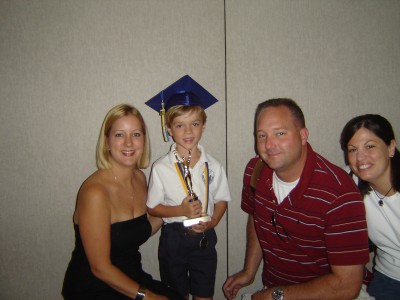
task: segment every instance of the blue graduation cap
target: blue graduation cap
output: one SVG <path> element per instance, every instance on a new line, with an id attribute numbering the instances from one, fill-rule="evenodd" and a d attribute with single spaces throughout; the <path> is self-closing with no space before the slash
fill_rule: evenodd
<path id="1" fill-rule="evenodd" d="M 153 97 L 145 103 L 156 111 L 160 113 L 164 140 L 165 142 L 169 141 L 169 136 L 165 124 L 165 112 L 170 108 L 177 105 L 192 106 L 199 106 L 205 109 L 217 102 L 218 100 L 210 93 L 192 78 L 188 75 L 185 75 Z"/>

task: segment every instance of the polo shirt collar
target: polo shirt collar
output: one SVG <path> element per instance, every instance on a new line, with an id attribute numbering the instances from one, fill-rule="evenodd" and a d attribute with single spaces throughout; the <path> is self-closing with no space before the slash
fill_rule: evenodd
<path id="1" fill-rule="evenodd" d="M 176 149 L 176 143 L 173 143 L 170 148 L 170 150 L 168 156 L 171 164 L 173 164 L 177 162 L 177 160 L 174 154 L 174 152 Z M 198 163 L 203 164 L 203 163 L 208 161 L 208 159 L 207 155 L 204 150 L 204 147 L 199 144 L 197 146 L 200 151 L 201 151 L 201 155 L 199 159 Z"/>
<path id="2" fill-rule="evenodd" d="M 307 159 L 298 183 L 296 187 L 292 190 L 288 196 L 290 196 L 290 201 L 293 205 L 296 201 L 297 200 L 301 201 L 309 186 L 316 166 L 316 154 L 309 143 L 307 143 Z"/>

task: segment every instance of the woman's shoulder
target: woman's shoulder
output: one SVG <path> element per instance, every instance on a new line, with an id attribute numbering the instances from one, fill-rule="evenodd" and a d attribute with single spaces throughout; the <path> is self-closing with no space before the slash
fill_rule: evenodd
<path id="1" fill-rule="evenodd" d="M 134 172 L 134 174 L 136 178 L 139 182 L 143 182 L 146 186 L 147 184 L 147 179 L 145 173 L 141 170 L 139 169 L 135 169 Z"/>
<path id="2" fill-rule="evenodd" d="M 105 176 L 104 170 L 98 170 L 92 174 L 83 182 L 81 186 L 78 194 L 78 198 L 87 197 L 94 198 L 92 197 L 101 198 L 108 196 L 111 183 L 111 180 Z"/>
<path id="3" fill-rule="evenodd" d="M 100 211 L 110 211 L 110 204 L 109 200 L 110 190 L 110 185 L 104 177 L 101 170 L 95 172 L 86 179 L 81 186 L 78 192 L 76 203 L 76 209 L 74 215 L 74 223 L 79 225 L 79 217 L 87 216 L 89 214 L 97 213 Z"/>

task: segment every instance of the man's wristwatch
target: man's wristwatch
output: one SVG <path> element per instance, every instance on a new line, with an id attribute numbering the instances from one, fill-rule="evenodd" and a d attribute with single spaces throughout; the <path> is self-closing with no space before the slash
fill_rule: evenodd
<path id="1" fill-rule="evenodd" d="M 273 300 L 284 300 L 284 294 L 283 287 L 279 286 L 280 287 L 277 287 L 273 290 L 272 295 Z"/>

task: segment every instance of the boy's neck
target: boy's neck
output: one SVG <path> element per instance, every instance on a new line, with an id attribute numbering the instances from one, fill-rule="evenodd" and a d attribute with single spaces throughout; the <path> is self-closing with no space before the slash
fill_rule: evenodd
<path id="1" fill-rule="evenodd" d="M 194 147 L 190 149 L 187 148 L 176 144 L 176 151 L 178 152 L 179 156 L 184 157 L 188 157 L 189 155 L 189 150 L 192 156 L 196 154 L 199 150 L 197 146 Z"/>
<path id="2" fill-rule="evenodd" d="M 187 148 L 182 147 L 177 144 L 176 146 L 176 150 L 178 154 L 181 159 L 185 158 L 187 160 L 189 156 L 189 150 L 190 150 L 191 159 L 190 163 L 190 167 L 192 167 L 199 161 L 201 154 L 201 152 L 197 146 L 191 149 L 185 149 Z"/>

